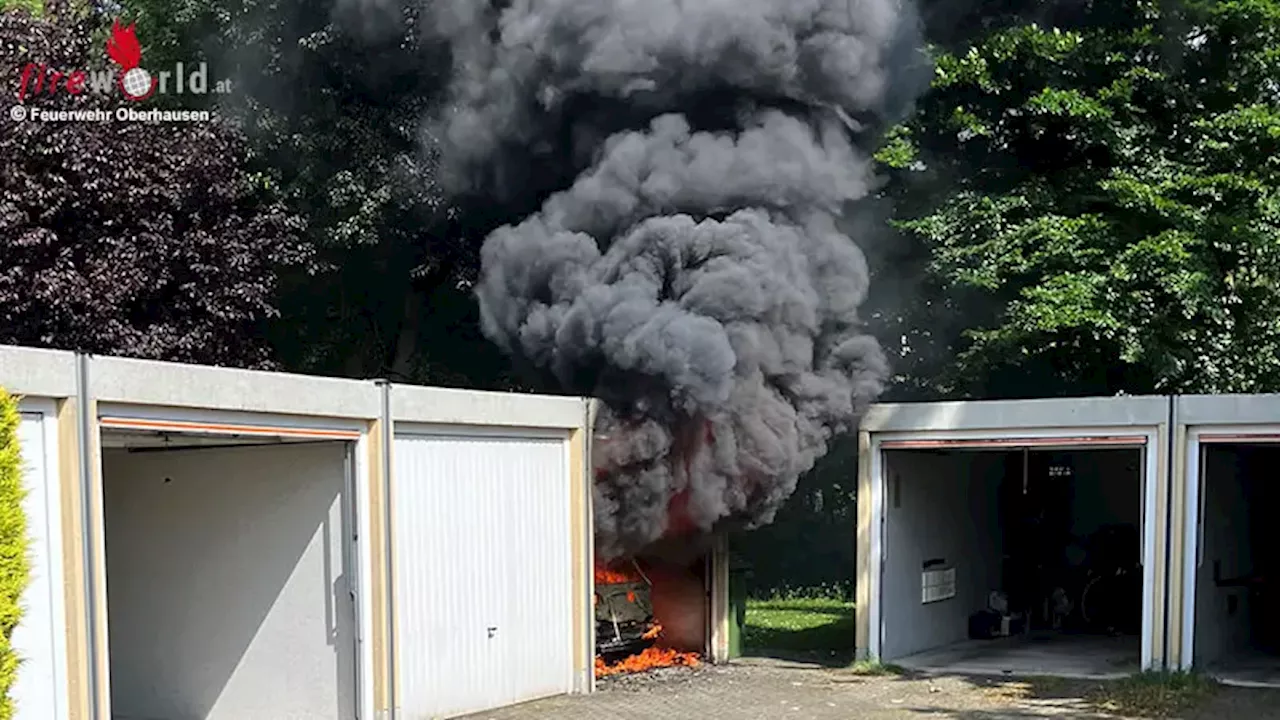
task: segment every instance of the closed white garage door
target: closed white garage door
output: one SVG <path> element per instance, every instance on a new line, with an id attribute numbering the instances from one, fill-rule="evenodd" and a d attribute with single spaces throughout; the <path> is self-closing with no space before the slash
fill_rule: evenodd
<path id="1" fill-rule="evenodd" d="M 64 639 L 61 622 L 60 579 L 52 559 L 58 555 L 57 478 L 47 462 L 43 414 L 24 414 L 19 425 L 18 440 L 24 466 L 23 478 L 27 494 L 23 503 L 30 546 L 30 583 L 22 595 L 23 617 L 12 634 L 12 644 L 21 660 L 16 681 L 11 691 L 18 720 L 55 720 L 66 716 L 65 707 L 60 707 Z"/>
<path id="2" fill-rule="evenodd" d="M 394 494 L 395 588 L 401 707 L 408 719 L 456 716 L 572 690 L 572 571 L 570 489 L 566 439 L 427 435 L 398 435 L 394 447 Z"/>

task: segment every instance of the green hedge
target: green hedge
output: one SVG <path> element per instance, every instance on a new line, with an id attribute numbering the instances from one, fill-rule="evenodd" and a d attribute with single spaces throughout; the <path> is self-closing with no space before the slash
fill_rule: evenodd
<path id="1" fill-rule="evenodd" d="M 20 421 L 16 399 L 0 388 L 0 720 L 11 720 L 15 711 L 9 693 L 16 676 L 19 660 L 14 652 L 11 643 L 12 633 L 21 616 L 20 597 L 27 584 L 29 576 L 28 550 L 25 519 L 22 508 L 24 492 L 17 436 Z"/>
<path id="2" fill-rule="evenodd" d="M 13 10 L 22 11 L 34 16 L 39 16 L 43 14 L 43 8 L 44 4 L 43 0 L 0 0 L 0 12 Z"/>

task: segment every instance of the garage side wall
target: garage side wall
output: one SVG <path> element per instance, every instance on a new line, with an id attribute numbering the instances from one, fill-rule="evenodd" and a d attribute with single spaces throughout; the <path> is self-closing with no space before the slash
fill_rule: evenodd
<path id="1" fill-rule="evenodd" d="M 883 585 L 884 624 L 893 630 L 885 635 L 880 657 L 887 662 L 919 651 L 965 639 L 968 615 L 986 605 L 988 592 L 1000 586 L 1000 540 L 997 493 L 1003 474 L 1002 455 L 995 453 L 935 453 L 892 451 L 886 453 L 885 566 Z M 927 604 L 922 602 L 922 573 L 926 563 L 938 563 L 934 569 L 956 569 L 956 597 Z"/>

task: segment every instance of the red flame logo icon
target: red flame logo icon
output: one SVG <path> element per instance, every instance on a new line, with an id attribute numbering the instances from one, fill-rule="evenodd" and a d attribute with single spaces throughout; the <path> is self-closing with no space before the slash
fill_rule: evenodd
<path id="1" fill-rule="evenodd" d="M 111 34 L 106 43 L 107 54 L 125 71 L 138 67 L 141 59 L 141 47 L 135 35 L 135 25 L 123 26 L 117 18 L 113 23 Z"/>
<path id="2" fill-rule="evenodd" d="M 139 101 L 147 98 L 155 93 L 157 82 L 146 70 L 139 67 L 142 51 L 135 34 L 135 25 L 123 26 L 117 18 L 113 23 L 106 45 L 107 54 L 121 69 L 116 82 L 128 100 Z"/>

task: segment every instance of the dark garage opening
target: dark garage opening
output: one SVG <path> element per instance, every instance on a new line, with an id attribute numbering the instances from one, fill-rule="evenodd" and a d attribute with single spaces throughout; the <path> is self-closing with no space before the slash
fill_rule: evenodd
<path id="1" fill-rule="evenodd" d="M 1269 526 L 1280 490 L 1275 481 L 1276 468 L 1280 466 L 1280 445 L 1211 444 L 1203 447 L 1201 459 L 1202 483 L 1200 497 L 1202 524 L 1197 557 L 1194 638 L 1194 664 L 1224 680 L 1253 684 L 1280 685 L 1280 583 L 1277 583 L 1277 549 Z"/>
<path id="2" fill-rule="evenodd" d="M 1143 588 L 1142 556 L 1143 454 L 1140 448 L 1068 449 L 909 449 L 885 451 L 885 552 L 881 596 L 883 630 L 880 660 L 915 669 L 973 673 L 1043 674 L 1082 677 L 1110 677 L 1134 672 L 1140 668 Z"/>

